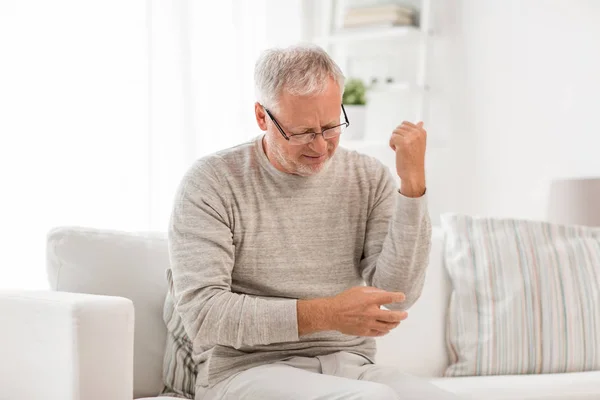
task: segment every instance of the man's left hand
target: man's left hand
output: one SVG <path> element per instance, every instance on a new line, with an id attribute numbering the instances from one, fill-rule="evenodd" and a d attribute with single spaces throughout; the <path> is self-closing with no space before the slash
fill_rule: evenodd
<path id="1" fill-rule="evenodd" d="M 423 122 L 415 124 L 405 121 L 393 131 L 389 144 L 391 148 L 396 152 L 396 167 L 397 173 L 401 180 L 400 192 L 407 197 L 419 197 L 423 195 L 426 189 L 425 178 L 425 161 L 426 139 L 427 134 L 423 126 Z"/>

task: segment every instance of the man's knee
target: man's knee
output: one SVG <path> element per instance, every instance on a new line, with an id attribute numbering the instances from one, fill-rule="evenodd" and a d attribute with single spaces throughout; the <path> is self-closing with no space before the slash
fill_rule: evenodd
<path id="1" fill-rule="evenodd" d="M 394 390 L 390 387 L 386 385 L 378 383 L 370 382 L 362 382 L 365 384 L 353 392 L 353 396 L 349 397 L 353 400 L 397 400 L 397 395 Z"/>

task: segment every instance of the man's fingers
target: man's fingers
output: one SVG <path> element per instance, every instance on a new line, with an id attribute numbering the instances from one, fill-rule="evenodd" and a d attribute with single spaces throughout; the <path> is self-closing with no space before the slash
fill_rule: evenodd
<path id="1" fill-rule="evenodd" d="M 404 121 L 399 125 L 402 126 L 406 126 L 414 128 L 418 128 L 417 124 L 412 123 L 408 121 Z"/>
<path id="2" fill-rule="evenodd" d="M 398 126 L 400 127 L 395 128 L 393 132 L 393 134 L 403 134 L 411 132 L 414 129 L 412 128 L 411 128 L 403 126 Z"/>
<path id="3" fill-rule="evenodd" d="M 393 134 L 404 135 L 413 133 L 417 131 L 419 131 L 419 133 L 422 129 L 420 130 L 416 128 L 409 127 L 403 126 L 399 126 L 401 127 L 397 127 L 393 132 Z"/>
<path id="4" fill-rule="evenodd" d="M 392 330 L 398 327 L 400 323 L 401 322 L 397 322 L 393 323 L 376 321 L 371 324 L 370 327 L 369 333 L 373 336 L 382 336 L 387 334 Z"/>
<path id="5" fill-rule="evenodd" d="M 394 142 L 404 140 L 410 133 L 409 131 L 402 129 L 404 130 L 395 129 L 397 130 L 394 130 L 390 138 L 390 146 L 394 145 Z"/>
<path id="6" fill-rule="evenodd" d="M 399 323 L 389 323 L 385 322 L 373 321 L 368 327 L 372 330 L 376 330 L 382 332 L 390 331 L 391 330 L 395 328 L 398 324 Z"/>
<path id="7" fill-rule="evenodd" d="M 409 121 L 403 121 L 401 125 L 402 126 L 407 126 L 415 128 L 417 128 L 421 129 L 423 126 L 424 125 L 423 121 L 420 121 L 416 124 L 413 123 Z"/>
<path id="8" fill-rule="evenodd" d="M 386 291 L 382 289 L 376 288 L 378 287 L 369 286 L 365 286 L 363 290 L 366 293 L 386 293 Z"/>
<path id="9" fill-rule="evenodd" d="M 383 292 L 381 293 L 373 293 L 374 299 L 375 304 L 382 305 L 395 303 L 399 302 L 403 302 L 405 299 L 405 295 L 400 292 Z"/>
<path id="10" fill-rule="evenodd" d="M 393 130 L 392 135 L 390 139 L 389 145 L 392 150 L 396 151 L 396 145 L 395 141 L 399 140 L 403 140 L 406 138 L 412 138 L 416 130 L 424 131 L 423 128 L 423 122 L 421 121 L 416 125 L 407 121 L 405 121 Z"/>
<path id="11" fill-rule="evenodd" d="M 391 323 L 396 323 L 400 322 L 404 320 L 408 317 L 408 313 L 404 311 L 379 310 L 375 315 L 375 319 L 379 321 Z"/>
<path id="12" fill-rule="evenodd" d="M 367 335 L 368 336 L 375 337 L 379 337 L 384 336 L 390 332 L 388 331 L 382 331 L 374 330 L 370 330 Z"/>
<path id="13" fill-rule="evenodd" d="M 395 131 L 400 130 L 404 130 L 409 132 L 416 129 L 421 130 L 423 130 L 423 126 L 424 124 L 422 121 L 417 124 L 409 123 L 411 122 L 404 121 L 403 123 L 396 127 Z"/>

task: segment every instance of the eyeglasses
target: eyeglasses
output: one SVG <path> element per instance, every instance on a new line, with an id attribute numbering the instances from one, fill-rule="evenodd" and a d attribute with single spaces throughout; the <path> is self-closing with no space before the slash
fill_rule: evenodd
<path id="1" fill-rule="evenodd" d="M 344 116 L 345 122 L 341 124 L 325 129 L 320 132 L 309 132 L 297 134 L 291 134 L 287 135 L 269 110 L 263 106 L 264 110 L 276 126 L 284 138 L 294 145 L 303 145 L 312 142 L 318 134 L 321 134 L 325 140 L 332 139 L 340 136 L 344 129 L 349 126 L 349 121 L 345 110 L 342 103 L 341 108 Z"/>

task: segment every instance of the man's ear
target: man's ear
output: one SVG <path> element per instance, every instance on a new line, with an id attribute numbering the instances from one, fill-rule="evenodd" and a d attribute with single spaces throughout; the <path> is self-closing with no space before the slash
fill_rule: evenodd
<path id="1" fill-rule="evenodd" d="M 266 121 L 267 115 L 264 109 L 260 103 L 256 102 L 255 103 L 255 116 L 257 123 L 259 127 L 262 131 L 266 131 L 267 129 L 267 123 Z"/>

